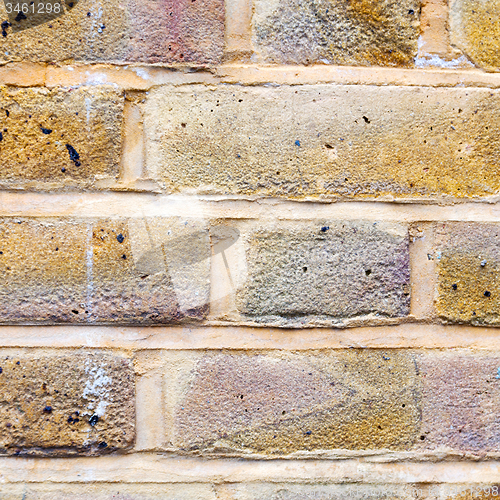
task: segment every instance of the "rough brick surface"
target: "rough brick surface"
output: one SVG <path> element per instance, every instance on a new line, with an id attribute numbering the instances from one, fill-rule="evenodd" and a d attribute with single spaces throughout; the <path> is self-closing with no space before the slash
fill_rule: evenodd
<path id="1" fill-rule="evenodd" d="M 484 0 L 479 2 L 471 0 L 452 0 L 450 7 L 451 42 L 460 49 L 478 66 L 491 71 L 500 71 L 500 20 L 498 14 L 500 10 L 500 0 Z"/>
<path id="2" fill-rule="evenodd" d="M 188 500 L 217 500 L 212 485 L 198 484 L 157 484 L 151 485 L 115 484 L 101 484 L 64 484 L 60 485 L 48 484 L 10 484 L 4 487 L 0 486 L 0 492 L 3 500 Z"/>
<path id="3" fill-rule="evenodd" d="M 329 317 L 335 323 L 340 323 L 345 319 L 370 315 L 374 317 L 400 317 L 409 314 L 410 296 L 410 278 L 407 228 L 402 225 L 378 223 L 355 223 L 331 221 L 312 221 L 298 224 L 282 223 L 276 228 L 257 227 L 247 237 L 247 279 L 237 295 L 240 312 L 259 321 L 296 321 L 300 319 L 301 325 L 308 316 L 312 322 Z"/>
<path id="4" fill-rule="evenodd" d="M 15 219 L 5 218 L 0 220 L 0 322 L 95 323 L 166 323 L 187 319 L 201 319 L 208 309 L 208 291 L 209 255 L 208 232 L 196 222 L 186 223 L 172 219 L 86 220 L 52 219 Z"/>
<path id="5" fill-rule="evenodd" d="M 23 29 L 29 20 L 21 19 L 5 29 L 6 36 L 0 37 L 0 58 L 5 61 L 90 61 L 169 63 L 187 63 L 201 65 L 217 63 L 221 59 L 224 33 L 224 4 L 222 0 L 132 0 L 99 0 L 92 3 L 81 1 L 71 9 L 66 9 L 66 14 L 29 29 Z M 7 20 L 7 14 L 3 2 L 0 6 L 0 17 Z"/>
<path id="6" fill-rule="evenodd" d="M 100 454 L 127 447 L 133 444 L 135 423 L 134 384 L 133 371 L 129 360 L 111 355 L 96 353 L 51 354 L 36 352 L 16 352 L 5 350 L 0 353 L 0 453 L 16 454 L 58 455 L 84 453 L 89 454 Z"/>
<path id="7" fill-rule="evenodd" d="M 445 448 L 478 453 L 495 452 L 500 451 L 500 423 L 498 417 L 500 413 L 500 382 L 497 378 L 500 362 L 499 353 L 476 353 L 445 352 L 441 353 L 429 353 L 417 362 L 423 381 L 422 414 L 422 436 L 426 438 L 421 442 L 421 446 L 427 448 Z"/>
<path id="8" fill-rule="evenodd" d="M 302 64 L 323 63 L 358 65 L 412 65 L 417 52 L 417 42 L 419 34 L 419 24 L 420 2 L 416 0 L 405 0 L 401 1 L 383 0 L 372 2 L 361 0 L 306 0 L 258 0 L 255 4 L 255 12 L 253 21 L 254 41 L 259 54 L 267 62 L 294 63 Z"/>
<path id="9" fill-rule="evenodd" d="M 492 195 L 500 189 L 500 177 L 497 167 L 500 138 L 497 110 L 500 105 L 498 91 L 486 89 L 454 89 L 364 86 L 305 85 L 268 88 L 256 87 L 222 86 L 208 89 L 200 86 L 178 88 L 164 87 L 150 93 L 145 121 L 147 135 L 148 167 L 151 175 L 158 177 L 169 191 L 195 190 L 201 193 L 223 193 L 294 198 L 313 197 L 430 198 L 445 195 L 461 198 Z"/>
<path id="10" fill-rule="evenodd" d="M 500 324 L 500 281 L 499 277 L 500 267 L 500 251 L 498 244 L 500 233 L 500 225 L 496 224 L 452 223 L 448 223 L 437 226 L 436 258 L 438 265 L 438 279 L 436 303 L 437 311 L 440 317 L 450 322 L 496 325 Z"/>
<path id="11" fill-rule="evenodd" d="M 43 189 L 71 187 L 92 187 L 95 181 L 102 178 L 116 178 L 119 170 L 123 103 L 122 95 L 110 87 L 100 87 L 50 90 L 38 88 L 24 89 L 15 89 L 0 86 L 0 114 L 1 118 L 0 141 L 0 186 L 17 188 L 36 187 Z"/>
<path id="12" fill-rule="evenodd" d="M 316 451 L 342 448 L 353 450 L 386 448 L 405 451 L 416 440 L 419 426 L 419 382 L 416 368 L 411 353 L 391 351 L 373 351 L 353 350 L 346 352 L 318 352 L 307 354 L 209 354 L 201 358 L 191 373 L 189 385 L 179 398 L 176 410 L 177 445 L 185 450 L 204 452 L 230 452 L 284 455 L 298 451 Z"/>

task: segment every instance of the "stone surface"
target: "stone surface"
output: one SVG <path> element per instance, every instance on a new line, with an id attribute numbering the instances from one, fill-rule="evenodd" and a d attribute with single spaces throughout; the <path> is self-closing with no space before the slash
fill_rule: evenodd
<path id="1" fill-rule="evenodd" d="M 0 37 L 0 60 L 13 61 L 70 62 L 74 61 L 105 62 L 187 63 L 195 65 L 215 64 L 221 59 L 224 34 L 224 0 L 121 0 L 94 1 L 80 1 L 72 8 L 65 8 L 66 14 L 29 29 L 24 29 L 29 19 L 19 21 L 4 29 L 5 36 Z M 3 1 L 0 7 L 0 20 L 9 20 Z"/>
<path id="2" fill-rule="evenodd" d="M 496 353 L 481 352 L 469 353 L 447 351 L 449 352 L 430 352 L 418 359 L 418 366 L 423 380 L 421 446 L 427 449 L 450 449 L 481 454 L 488 452 L 498 452 L 500 448 L 500 381 L 497 377 L 500 364 L 500 356 Z"/>
<path id="3" fill-rule="evenodd" d="M 56 219 L 20 219 L 2 218 L 0 222 L 0 322 L 90 323 L 155 324 L 202 318 L 208 310 L 209 250 L 208 231 L 195 221 L 156 218 L 119 220 L 92 219 L 84 220 Z"/>
<path id="4" fill-rule="evenodd" d="M 253 20 L 254 42 L 261 57 L 267 62 L 291 63 L 300 64 L 323 63 L 331 64 L 408 66 L 412 65 L 417 52 L 417 41 L 420 33 L 419 26 L 420 4 L 419 0 L 318 0 L 258 0 L 255 4 L 255 11 Z"/>
<path id="5" fill-rule="evenodd" d="M 45 484 L 25 484 L 0 485 L 0 493 L 2 500 L 187 500 L 217 500 L 212 485 L 198 484 L 155 484 L 151 485 L 131 484 L 61 484 L 57 485 Z"/>
<path id="6" fill-rule="evenodd" d="M 483 0 L 479 1 L 467 0 L 453 0 L 450 5 L 450 36 L 452 44 L 460 49 L 478 66 L 490 71 L 500 71 L 500 0 Z"/>
<path id="7" fill-rule="evenodd" d="M 47 90 L 42 88 L 14 89 L 10 87 L 0 87 L 0 115 L 1 119 L 0 138 L 0 188 L 19 188 L 36 187 L 40 189 L 62 188 L 74 186 L 83 187 L 92 187 L 95 181 L 104 178 L 116 178 L 119 172 L 123 102 L 123 96 L 111 87 L 98 86 L 89 88 Z"/>
<path id="8" fill-rule="evenodd" d="M 179 395 L 175 411 L 176 445 L 185 451 L 198 452 L 255 453 L 276 456 L 298 452 L 315 452 L 342 448 L 352 450 L 377 449 L 408 450 L 417 438 L 420 418 L 419 379 L 411 352 L 367 350 L 349 350 L 304 353 L 242 354 L 208 354 L 202 357 L 191 371 L 184 392 Z"/>
<path id="9" fill-rule="evenodd" d="M 447 322 L 468 323 L 476 325 L 500 325 L 500 249 L 498 245 L 500 234 L 500 224 L 454 223 L 446 223 L 437 226 L 435 258 L 437 262 L 438 276 L 436 303 L 437 314 Z"/>
<path id="10" fill-rule="evenodd" d="M 201 193 L 238 194 L 249 196 L 271 196 L 291 198 L 388 198 L 485 197 L 497 193 L 500 188 L 500 174 L 496 167 L 500 156 L 500 132 L 497 110 L 500 106 L 499 91 L 487 89 L 314 85 L 267 87 L 226 86 L 208 88 L 200 86 L 182 87 L 164 87 L 150 92 L 145 119 L 147 138 L 147 165 L 150 175 L 161 180 L 169 192 L 194 191 Z"/>
<path id="11" fill-rule="evenodd" d="M 134 440 L 135 428 L 134 379 L 131 364 L 128 359 L 100 353 L 78 353 L 2 350 L 0 354 L 0 453 L 7 454 L 63 455 L 74 454 L 101 454 L 131 446 Z"/>
<path id="12" fill-rule="evenodd" d="M 324 220 L 301 223 L 280 223 L 278 227 L 257 227 L 247 235 L 247 279 L 239 291 L 237 299 L 239 310 L 245 315 L 260 321 L 304 321 L 329 318 L 340 323 L 343 319 L 367 316 L 376 317 L 401 317 L 409 314 L 410 298 L 410 277 L 407 227 L 396 224 L 328 221 Z"/>

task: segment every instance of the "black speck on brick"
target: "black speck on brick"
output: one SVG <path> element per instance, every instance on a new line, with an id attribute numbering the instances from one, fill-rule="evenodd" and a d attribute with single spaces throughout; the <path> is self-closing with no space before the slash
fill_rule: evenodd
<path id="1" fill-rule="evenodd" d="M 7 37 L 7 28 L 11 26 L 11 24 L 7 21 L 3 21 L 1 24 L 2 35 L 3 37 Z"/>
<path id="2" fill-rule="evenodd" d="M 0 133 L 0 141 L 4 140 L 3 139 L 3 135 L 1 131 Z"/>
<path id="3" fill-rule="evenodd" d="M 75 166 L 80 166 L 81 164 L 78 160 L 80 159 L 80 155 L 79 154 L 75 149 L 74 147 L 69 144 L 66 144 L 66 147 L 68 151 L 70 158 L 70 160 L 74 162 Z"/>
<path id="4" fill-rule="evenodd" d="M 16 22 L 20 22 L 22 20 L 26 20 L 27 18 L 27 17 L 21 10 L 17 15 L 15 19 Z"/>
<path id="5" fill-rule="evenodd" d="M 125 238 L 121 233 L 117 236 L 117 241 L 120 243 L 124 243 L 122 242 L 126 239 Z"/>
<path id="6" fill-rule="evenodd" d="M 50 129 L 45 128 L 41 127 L 41 130 L 43 134 L 48 135 L 52 133 L 52 130 Z"/>
<path id="7" fill-rule="evenodd" d="M 93 414 L 89 420 L 89 424 L 93 427 L 97 424 L 99 420 L 99 416 L 95 414 L 94 415 Z"/>

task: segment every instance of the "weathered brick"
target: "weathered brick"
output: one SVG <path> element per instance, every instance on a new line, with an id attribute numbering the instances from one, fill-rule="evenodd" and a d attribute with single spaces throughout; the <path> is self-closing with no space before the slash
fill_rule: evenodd
<path id="1" fill-rule="evenodd" d="M 459 223 L 444 223 L 436 226 L 436 251 L 434 257 L 437 261 L 438 277 L 436 305 L 437 312 L 440 317 L 449 322 L 495 325 L 500 324 L 500 251 L 498 244 L 500 233 L 500 224 Z"/>
<path id="2" fill-rule="evenodd" d="M 100 454 L 132 446 L 135 424 L 134 383 L 132 366 L 128 359 L 101 353 L 55 353 L 5 350 L 0 352 L 0 453 L 11 454 L 63 455 L 68 454 Z"/>
<path id="3" fill-rule="evenodd" d="M 267 62 L 308 64 L 313 63 L 360 65 L 372 65 L 407 66 L 412 65 L 417 52 L 417 41 L 420 33 L 419 26 L 420 0 L 381 0 L 368 2 L 363 0 L 258 0 L 255 4 L 255 12 L 253 21 L 254 41 L 260 56 Z"/>
<path id="4" fill-rule="evenodd" d="M 419 436 L 419 380 L 412 354 L 404 351 L 350 350 L 331 352 L 254 354 L 232 353 L 208 353 L 201 358 L 190 372 L 185 390 L 178 396 L 175 421 L 176 445 L 186 451 L 207 453 L 214 452 L 253 453 L 272 455 L 285 455 L 299 451 L 315 452 L 342 448 L 352 450 L 388 448 L 394 450 L 407 450 Z"/>
<path id="5" fill-rule="evenodd" d="M 396 224 L 327 221 L 323 220 L 297 223 L 281 223 L 276 227 L 257 227 L 249 231 L 246 237 L 247 278 L 238 292 L 237 303 L 241 313 L 260 322 L 298 323 L 325 321 L 329 324 L 340 324 L 347 319 L 401 317 L 409 314 L 410 298 L 409 248 L 407 227 Z"/>
<path id="6" fill-rule="evenodd" d="M 418 359 L 418 366 L 423 380 L 422 409 L 421 447 L 428 449 L 442 448 L 482 454 L 488 452 L 500 450 L 500 381 L 497 377 L 500 368 L 500 355 L 496 353 L 463 353 L 459 351 L 449 352 L 430 352 Z"/>
<path id="7" fill-rule="evenodd" d="M 208 307 L 209 244 L 207 231 L 200 223 L 159 218 L 118 220 L 92 219 L 85 220 L 55 219 L 2 218 L 0 222 L 0 322 L 92 323 L 96 322 L 134 324 L 168 323 L 185 319 L 200 319 L 206 314 Z"/>
<path id="8" fill-rule="evenodd" d="M 500 71 L 500 19 L 498 15 L 500 11 L 500 0 L 483 0 L 479 2 L 471 0 L 453 0 L 450 5 L 450 36 L 452 44 L 460 49 L 478 66 L 491 71 Z"/>
<path id="9" fill-rule="evenodd" d="M 116 178 L 119 172 L 122 118 L 124 101 L 122 95 L 111 87 L 97 87 L 90 88 L 46 90 L 41 88 L 15 89 L 0 86 L 0 113 L 2 125 L 0 131 L 0 187 L 9 188 L 36 187 L 42 189 L 58 189 L 71 186 L 92 187 L 95 181 L 104 178 Z"/>
<path id="10" fill-rule="evenodd" d="M 417 493 L 427 492 L 426 485 L 405 484 L 401 485 L 387 484 L 302 484 L 279 483 L 277 484 L 255 483 L 228 486 L 227 488 L 232 494 L 226 498 L 233 500 L 340 500 L 348 499 L 357 500 L 411 500 L 415 498 Z"/>
<path id="11" fill-rule="evenodd" d="M 149 173 L 162 181 L 169 192 L 176 192 L 190 189 L 202 193 L 222 193 L 293 198 L 355 198 L 433 198 L 447 195 L 459 198 L 490 196 L 500 190 L 500 173 L 496 167 L 500 153 L 500 131 L 497 110 L 500 106 L 499 91 L 485 89 L 316 85 L 298 86 L 262 87 L 221 86 L 213 87 L 162 87 L 150 93 L 145 118 Z"/>
<path id="12" fill-rule="evenodd" d="M 98 0 L 91 3 L 80 1 L 72 8 L 65 7 L 66 14 L 29 29 L 24 29 L 31 19 L 22 19 L 16 22 L 11 18 L 12 26 L 3 29 L 6 36 L 0 37 L 0 61 L 59 61 L 63 62 L 84 61 L 170 63 L 185 63 L 200 65 L 218 63 L 222 54 L 224 31 L 224 4 L 223 0 L 128 0 Z M 3 1 L 0 7 L 0 18 L 8 18 Z"/>

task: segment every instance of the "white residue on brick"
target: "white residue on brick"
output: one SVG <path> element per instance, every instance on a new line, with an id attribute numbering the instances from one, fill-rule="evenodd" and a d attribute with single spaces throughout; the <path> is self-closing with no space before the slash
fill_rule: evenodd
<path id="1" fill-rule="evenodd" d="M 87 285 L 86 296 L 86 302 L 87 320 L 92 322 L 92 309 L 93 287 L 93 244 L 92 246 L 93 229 L 92 224 L 87 224 L 87 235 L 86 258 L 86 281 Z"/>
<path id="2" fill-rule="evenodd" d="M 106 373 L 103 368 L 94 366 L 90 367 L 88 362 L 85 369 L 89 376 L 82 394 L 83 398 L 89 400 L 88 409 L 94 414 L 101 417 L 105 414 L 106 407 L 109 405 L 109 387 L 112 383 L 112 379 Z"/>

